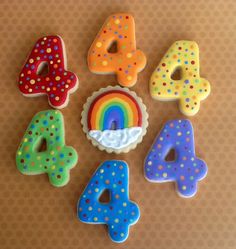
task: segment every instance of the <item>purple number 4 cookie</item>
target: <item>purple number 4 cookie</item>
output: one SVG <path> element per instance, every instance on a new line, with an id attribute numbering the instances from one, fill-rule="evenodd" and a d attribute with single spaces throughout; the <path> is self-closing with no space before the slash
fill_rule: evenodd
<path id="1" fill-rule="evenodd" d="M 195 152 L 194 139 L 194 135 L 192 126 L 190 120 L 174 120 L 167 122 L 154 142 L 145 160 L 145 176 L 149 181 L 154 182 L 167 182 L 172 181 L 176 182 L 177 190 L 178 194 L 183 197 L 191 197 L 195 195 L 197 191 L 197 182 L 205 177 L 207 173 L 207 167 L 206 163 L 202 160 L 196 157 Z M 173 148 L 175 152 L 175 157 L 174 161 L 167 161 L 166 157 Z"/>

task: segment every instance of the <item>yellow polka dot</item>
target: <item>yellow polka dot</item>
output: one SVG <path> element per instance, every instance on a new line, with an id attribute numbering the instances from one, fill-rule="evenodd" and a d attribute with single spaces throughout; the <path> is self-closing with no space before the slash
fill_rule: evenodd
<path id="1" fill-rule="evenodd" d="M 33 63 L 34 61 L 35 60 L 31 58 L 29 61 L 29 63 Z"/>
<path id="2" fill-rule="evenodd" d="M 106 61 L 102 61 L 102 65 L 105 66 L 107 66 L 108 62 Z"/>
<path id="3" fill-rule="evenodd" d="M 31 79 L 30 82 L 30 84 L 33 84 L 31 85 L 35 84 L 35 80 L 33 79 Z"/>
<path id="4" fill-rule="evenodd" d="M 51 53 L 51 48 L 47 48 L 46 52 L 49 53 Z"/>
<path id="5" fill-rule="evenodd" d="M 59 101 L 60 98 L 57 96 L 55 98 L 56 101 Z"/>
<path id="6" fill-rule="evenodd" d="M 163 177 L 166 178 L 167 177 L 167 173 L 163 173 Z"/>
<path id="7" fill-rule="evenodd" d="M 24 142 L 27 142 L 29 140 L 26 138 L 25 137 Z"/>
<path id="8" fill-rule="evenodd" d="M 55 79 L 57 81 L 59 81 L 61 79 L 60 76 L 56 76 Z"/>
<path id="9" fill-rule="evenodd" d="M 181 189 L 186 190 L 187 187 L 185 185 L 181 187 L 183 188 Z"/>
<path id="10" fill-rule="evenodd" d="M 50 167 L 52 168 L 51 169 L 53 170 L 57 167 L 54 165 Z"/>
<path id="11" fill-rule="evenodd" d="M 115 25 L 116 23 L 118 25 L 120 22 L 119 18 L 118 20 L 117 18 L 115 21 Z"/>
<path id="12" fill-rule="evenodd" d="M 131 58 L 132 56 L 132 54 L 131 53 L 127 53 L 127 56 L 126 54 L 127 58 Z"/>
<path id="13" fill-rule="evenodd" d="M 87 210 L 92 211 L 92 207 L 91 206 L 87 208 L 89 209 Z"/>
<path id="14" fill-rule="evenodd" d="M 180 132 L 178 132 L 177 135 L 180 136 L 183 134 Z"/>
<path id="15" fill-rule="evenodd" d="M 30 87 L 28 91 L 31 92 L 32 92 L 32 89 Z"/>
<path id="16" fill-rule="evenodd" d="M 152 165 L 152 161 L 148 161 L 148 165 Z"/>
<path id="17" fill-rule="evenodd" d="M 97 42 L 96 45 L 99 49 L 102 45 L 102 43 L 101 42 Z"/>
<path id="18" fill-rule="evenodd" d="M 49 86 L 48 88 L 47 86 L 46 91 L 49 92 L 50 90 Z"/>
<path id="19" fill-rule="evenodd" d="M 93 220 L 96 221 L 99 219 L 96 217 L 94 217 Z"/>
<path id="20" fill-rule="evenodd" d="M 126 201 L 125 203 L 124 201 L 123 206 L 126 207 L 127 205 Z"/>
<path id="21" fill-rule="evenodd" d="M 95 188 L 95 192 L 98 192 L 100 190 L 97 188 Z"/>
<path id="22" fill-rule="evenodd" d="M 52 125 L 51 128 L 54 129 L 55 127 L 55 125 Z"/>
<path id="23" fill-rule="evenodd" d="M 53 154 L 56 152 L 52 151 L 50 153 L 51 155 L 55 155 Z"/>
<path id="24" fill-rule="evenodd" d="M 132 76 L 128 76 L 127 79 L 128 80 L 132 80 Z"/>
<path id="25" fill-rule="evenodd" d="M 68 88 L 70 86 L 67 84 L 66 83 L 65 88 Z"/>
<path id="26" fill-rule="evenodd" d="M 20 151 L 19 150 L 18 155 L 21 155 L 23 153 Z"/>

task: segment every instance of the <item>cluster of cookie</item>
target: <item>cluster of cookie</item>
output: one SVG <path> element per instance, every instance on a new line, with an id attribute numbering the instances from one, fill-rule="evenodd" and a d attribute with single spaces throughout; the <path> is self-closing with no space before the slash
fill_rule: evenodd
<path id="1" fill-rule="evenodd" d="M 93 73 L 102 74 L 116 74 L 117 80 L 121 86 L 103 88 L 93 93 L 84 105 L 81 122 L 88 139 L 101 150 L 111 153 L 125 153 L 136 147 L 146 133 L 148 125 L 148 116 L 146 108 L 141 99 L 126 87 L 131 87 L 137 82 L 137 74 L 146 66 L 146 58 L 143 52 L 136 48 L 134 20 L 131 14 L 119 13 L 110 16 L 105 22 L 91 46 L 88 53 L 88 67 Z M 129 200 L 128 179 L 128 166 L 126 162 L 117 160 L 110 160 L 103 163 L 96 171 L 82 194 L 78 203 L 78 217 L 82 222 L 97 224 L 107 224 L 110 237 L 114 242 L 124 242 L 128 236 L 130 226 L 138 221 L 140 212 L 137 204 Z M 176 183 L 177 192 L 183 197 L 192 197 L 197 191 L 197 182 L 205 177 L 207 172 L 206 163 L 195 156 L 193 129 L 190 120 L 173 120 L 167 122 L 155 140 L 145 160 L 144 167 L 145 177 L 152 182 L 163 182 L 172 181 Z M 78 156 L 74 148 L 65 145 L 63 117 L 61 111 L 52 109 L 37 113 L 33 118 L 28 127 L 17 151 L 16 162 L 19 171 L 29 175 L 47 173 L 51 184 L 58 187 L 63 186 L 69 181 L 69 170 L 76 165 Z M 199 66 L 199 49 L 195 42 L 182 40 L 174 43 L 168 50 L 151 76 L 149 87 L 151 96 L 156 99 L 165 101 L 178 100 L 180 109 L 182 113 L 189 116 L 198 113 L 200 106 L 200 101 L 206 98 L 210 92 L 210 83 L 205 79 L 200 77 Z M 64 108 L 68 103 L 70 94 L 78 88 L 78 77 L 66 69 L 65 46 L 60 36 L 45 36 L 37 41 L 26 61 L 19 78 L 19 89 L 26 96 L 31 97 L 46 94 L 50 105 L 56 109 Z M 105 204 L 100 202 L 99 198 L 107 189 L 110 194 L 110 202 Z M 174 149 L 176 158 L 172 161 L 166 160 L 167 155 Z M 176 70 L 181 70 L 181 78 L 177 80 L 172 77 Z M 110 48 L 116 42 L 117 52 L 112 52 Z M 42 151 L 40 149 L 45 141 L 46 149 Z M 49 70 L 46 74 L 42 73 L 45 67 Z"/>

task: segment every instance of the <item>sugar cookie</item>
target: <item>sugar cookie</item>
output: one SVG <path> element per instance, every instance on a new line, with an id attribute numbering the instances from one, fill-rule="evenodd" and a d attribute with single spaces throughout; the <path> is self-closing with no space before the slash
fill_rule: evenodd
<path id="1" fill-rule="evenodd" d="M 48 110 L 46 111 L 42 111 L 38 113 L 34 116 L 27 129 L 19 147 L 16 154 L 16 164 L 19 171 L 24 174 L 29 175 L 34 175 L 38 174 L 47 173 L 51 184 L 57 187 L 63 186 L 68 183 L 69 179 L 69 173 L 70 169 L 76 165 L 78 156 L 76 151 L 71 147 L 65 145 L 64 132 L 64 128 L 63 117 L 60 111 L 52 110 Z M 43 141 L 45 139 L 47 147 L 45 151 L 39 151 Z"/>
<path id="2" fill-rule="evenodd" d="M 86 133 L 88 138 L 92 141 L 93 145 L 98 146 L 100 150 L 105 150 L 109 153 L 114 152 L 116 153 L 127 152 L 131 149 L 135 148 L 137 144 L 141 142 L 143 137 L 146 133 L 146 129 L 148 125 L 148 115 L 146 111 L 146 108 L 141 99 L 133 92 L 126 88 L 114 87 L 109 86 L 109 87 L 101 89 L 88 98 L 83 110 L 81 122 L 82 122 L 84 132 Z"/>
<path id="3" fill-rule="evenodd" d="M 49 103 L 52 107 L 60 109 L 64 107 L 68 104 L 69 98 L 69 94 L 75 91 L 78 87 L 78 80 L 77 76 L 73 73 L 66 70 L 67 66 L 65 48 L 62 38 L 58 36 L 45 36 L 37 41 L 33 49 L 28 57 L 26 62 L 20 74 L 19 79 L 19 88 L 23 95 L 28 97 L 32 97 L 47 94 Z M 45 75 L 41 75 L 41 71 L 44 66 L 48 66 L 48 73 Z"/>
<path id="4" fill-rule="evenodd" d="M 138 220 L 140 216 L 140 212 L 137 204 L 129 200 L 129 175 L 127 162 L 115 160 L 111 160 L 109 161 L 105 161 L 95 172 L 86 188 L 82 194 L 78 203 L 78 218 L 83 222 L 93 224 L 106 224 L 108 227 L 108 232 L 111 239 L 115 242 L 124 242 L 128 238 L 129 232 L 129 226 L 135 224 Z M 108 190 L 110 194 L 110 202 L 105 204 L 99 201 L 100 196 L 104 193 L 105 190 Z"/>
<path id="5" fill-rule="evenodd" d="M 195 195 L 197 191 L 197 182 L 201 180 L 206 176 L 207 172 L 207 167 L 206 163 L 202 160 L 196 157 L 195 152 L 194 139 L 194 135 L 192 126 L 190 120 L 175 120 L 171 121 L 168 121 L 157 137 L 148 154 L 145 161 L 145 176 L 149 181 L 154 182 L 165 182 L 172 181 L 176 182 L 177 190 L 178 194 L 183 197 L 191 197 Z M 166 157 L 171 149 L 175 149 L 175 161 L 167 161 Z"/>
<path id="6" fill-rule="evenodd" d="M 206 99 L 210 92 L 210 86 L 209 82 L 205 79 L 200 77 L 199 58 L 199 49 L 197 43 L 193 41 L 186 41 L 182 40 L 176 42 L 170 47 L 153 73 L 150 80 L 150 92 L 152 97 L 156 99 L 164 101 L 175 100 L 179 100 L 179 107 L 182 113 L 189 116 L 196 114 L 199 110 L 200 106 L 200 101 Z M 172 79 L 172 74 L 177 70 L 181 70 L 181 79 L 177 80 Z"/>
<path id="7" fill-rule="evenodd" d="M 123 13 L 118 13 L 112 15 L 108 17 L 91 46 L 88 53 L 88 66 L 91 72 L 99 74 L 116 74 L 118 82 L 122 86 L 130 87 L 134 85 L 137 80 L 137 73 L 143 70 L 146 64 L 146 57 L 142 51 L 136 49 L 135 30 L 135 26 L 134 19 L 131 14 Z M 113 53 L 109 52 L 109 48 L 111 47 L 113 43 L 117 43 L 117 52 Z"/>

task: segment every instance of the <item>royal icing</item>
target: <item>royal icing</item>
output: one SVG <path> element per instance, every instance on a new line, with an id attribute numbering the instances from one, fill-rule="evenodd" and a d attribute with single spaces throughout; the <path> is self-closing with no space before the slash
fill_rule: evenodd
<path id="1" fill-rule="evenodd" d="M 58 36 L 45 36 L 37 41 L 33 49 L 28 57 L 19 77 L 19 88 L 23 95 L 30 97 L 46 94 L 50 105 L 55 108 L 61 108 L 65 107 L 68 103 L 69 99 L 69 94 L 73 92 L 77 89 L 78 85 L 78 81 L 77 76 L 73 73 L 66 70 L 66 57 L 64 44 L 62 39 Z M 40 74 L 40 69 L 46 65 L 48 66 L 48 72 L 45 76 Z"/>
<path id="2" fill-rule="evenodd" d="M 128 146 L 137 140 L 139 136 L 140 136 L 142 132 L 142 128 L 140 127 L 130 127 L 132 128 L 127 128 L 115 130 L 106 130 L 102 131 L 98 130 L 93 130 L 89 131 L 89 135 L 105 147 L 117 149 L 121 149 Z"/>
<path id="3" fill-rule="evenodd" d="M 70 169 L 76 165 L 78 156 L 74 148 L 65 145 L 64 132 L 64 128 L 63 117 L 60 111 L 54 110 L 49 110 L 45 111 L 42 111 L 36 114 L 33 118 L 28 127 L 17 151 L 16 156 L 16 164 L 19 171 L 24 174 L 29 175 L 33 175 L 47 173 L 51 184 L 57 187 L 64 186 L 69 180 L 69 173 Z M 45 151 L 39 151 L 41 144 L 44 139 L 45 139 L 47 147 Z"/>
<path id="4" fill-rule="evenodd" d="M 111 160 L 109 161 L 105 161 L 96 171 L 82 194 L 78 203 L 78 217 L 83 222 L 93 224 L 106 224 L 108 227 L 108 232 L 111 239 L 115 242 L 123 242 L 128 238 L 129 230 L 129 226 L 135 224 L 138 220 L 140 216 L 140 212 L 137 204 L 129 200 L 129 175 L 127 162 L 115 160 Z M 99 201 L 99 198 L 105 190 L 108 190 L 110 194 L 110 202 L 105 204 Z"/>
<path id="5" fill-rule="evenodd" d="M 199 110 L 200 106 L 200 101 L 206 99 L 210 92 L 210 86 L 209 82 L 205 79 L 200 77 L 199 49 L 197 43 L 193 41 L 187 41 L 184 40 L 176 42 L 170 47 L 153 73 L 150 80 L 150 92 L 152 97 L 159 100 L 179 100 L 179 106 L 182 113 L 186 115 L 192 115 L 196 114 Z M 181 71 L 181 78 L 177 80 L 172 79 L 172 76 L 176 69 Z"/>
<path id="6" fill-rule="evenodd" d="M 146 63 L 146 57 L 142 51 L 136 49 L 135 30 L 134 18 L 130 14 L 124 13 L 118 13 L 108 17 L 91 46 L 88 53 L 88 66 L 90 70 L 94 73 L 98 73 L 105 74 L 113 73 L 117 75 L 117 79 L 120 85 L 128 87 L 132 86 L 136 83 L 137 79 L 137 74 L 145 67 Z M 109 49 L 115 41 L 117 45 L 117 52 L 113 53 L 109 52 Z"/>
<path id="7" fill-rule="evenodd" d="M 109 88 L 102 89 L 94 94 L 88 100 L 84 107 L 84 110 L 82 114 L 82 123 L 85 131 L 90 139 L 96 143 L 99 144 L 101 149 L 105 149 L 109 152 L 123 152 L 132 146 L 137 144 L 146 132 L 147 122 L 147 117 L 146 108 L 138 97 L 127 89 L 119 87 L 107 87 Z"/>
<path id="8" fill-rule="evenodd" d="M 172 181 L 176 182 L 177 190 L 178 194 L 184 197 L 191 197 L 195 195 L 197 191 L 197 182 L 201 180 L 206 176 L 207 172 L 207 167 L 206 163 L 202 160 L 196 157 L 195 153 L 193 129 L 190 120 L 174 120 L 172 121 L 168 121 L 155 140 L 152 146 L 150 151 L 147 156 L 145 162 L 145 176 L 149 181 L 154 182 L 165 182 Z M 166 157 L 171 149 L 174 149 L 176 154 L 174 161 L 169 161 L 165 160 Z"/>

